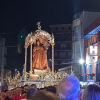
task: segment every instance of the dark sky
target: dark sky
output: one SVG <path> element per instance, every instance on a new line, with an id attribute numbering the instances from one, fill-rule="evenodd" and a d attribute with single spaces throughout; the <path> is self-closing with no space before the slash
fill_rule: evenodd
<path id="1" fill-rule="evenodd" d="M 52 24 L 61 24 L 72 23 L 72 18 L 74 14 L 79 12 L 83 10 L 81 9 L 98 9 L 100 5 L 100 0 L 0 0 L 0 32 L 18 32 L 23 28 L 27 28 L 29 32 L 36 29 L 36 25 L 37 21 L 41 21 L 42 29 L 47 30 L 49 29 L 49 25 Z"/>
<path id="2" fill-rule="evenodd" d="M 48 30 L 49 25 L 52 24 L 57 24 L 70 23 L 72 22 L 73 8 L 73 0 L 9 0 L 11 1 L 7 0 L 3 0 L 3 1 L 0 6 L 1 10 L 0 19 L 1 24 L 2 22 L 1 28 L 2 30 L 0 31 L 11 32 L 19 32 L 22 28 L 26 28 L 30 31 L 36 29 L 36 25 L 37 21 L 41 21 L 43 29 L 47 29 Z"/>
<path id="3" fill-rule="evenodd" d="M 43 30 L 45 30 L 49 32 L 49 25 L 54 24 L 65 24 L 72 23 L 72 19 L 74 14 L 77 13 L 81 12 L 84 9 L 99 9 L 100 7 L 100 0 L 0 0 L 0 33 L 7 33 L 9 34 L 5 34 L 4 37 L 7 37 L 7 44 L 10 45 L 17 45 L 18 43 L 18 37 L 17 39 L 19 32 L 23 29 L 27 30 L 26 31 L 26 33 L 28 33 L 37 29 L 36 23 L 38 22 L 36 21 L 41 21 L 41 25 Z M 16 48 L 8 48 L 8 57 L 7 55 L 8 60 L 7 65 L 7 69 L 13 70 L 14 69 L 17 67 L 20 71 L 20 67 L 22 70 L 22 66 L 24 63 L 24 48 L 22 54 L 18 55 L 20 54 L 14 53 L 16 52 Z M 23 44 L 22 47 L 23 49 Z"/>

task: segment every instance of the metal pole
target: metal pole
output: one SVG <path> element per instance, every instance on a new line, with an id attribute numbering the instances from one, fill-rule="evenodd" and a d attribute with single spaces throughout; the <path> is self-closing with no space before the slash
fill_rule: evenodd
<path id="1" fill-rule="evenodd" d="M 25 81 L 26 79 L 26 72 L 27 60 L 27 46 L 25 49 L 25 63 L 24 67 L 25 77 Z"/>
<path id="2" fill-rule="evenodd" d="M 30 71 L 32 71 L 32 43 L 30 46 Z"/>
<path id="3" fill-rule="evenodd" d="M 56 44 L 52 43 L 51 46 L 52 44 L 52 72 L 54 72 L 54 45 Z"/>

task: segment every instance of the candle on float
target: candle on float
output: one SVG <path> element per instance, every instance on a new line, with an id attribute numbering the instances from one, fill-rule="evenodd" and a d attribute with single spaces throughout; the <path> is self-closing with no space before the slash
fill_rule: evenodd
<path id="1" fill-rule="evenodd" d="M 52 43 L 54 43 L 54 38 L 52 38 Z"/>
<path id="2" fill-rule="evenodd" d="M 30 42 L 33 42 L 33 38 L 31 36 L 30 38 Z"/>
<path id="3" fill-rule="evenodd" d="M 54 35 L 52 33 L 52 43 L 54 43 Z"/>

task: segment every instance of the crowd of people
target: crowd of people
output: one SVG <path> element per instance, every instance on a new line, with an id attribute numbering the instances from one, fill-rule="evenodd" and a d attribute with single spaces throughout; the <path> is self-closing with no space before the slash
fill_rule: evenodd
<path id="1" fill-rule="evenodd" d="M 95 84 L 88 85 L 82 93 L 81 91 L 80 84 L 78 79 L 73 75 L 70 75 L 66 77 L 59 83 L 59 85 L 45 87 L 40 89 L 39 90 L 35 84 L 30 85 L 32 86 L 27 85 L 10 90 L 1 91 L 0 96 L 1 96 L 0 100 L 100 100 L 100 89 L 99 85 Z"/>

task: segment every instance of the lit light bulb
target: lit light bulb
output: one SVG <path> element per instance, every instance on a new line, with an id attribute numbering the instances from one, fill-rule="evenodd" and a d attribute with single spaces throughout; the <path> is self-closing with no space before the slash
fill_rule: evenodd
<path id="1" fill-rule="evenodd" d="M 79 61 L 80 64 L 83 64 L 84 62 L 83 58 L 82 60 L 81 58 Z"/>

